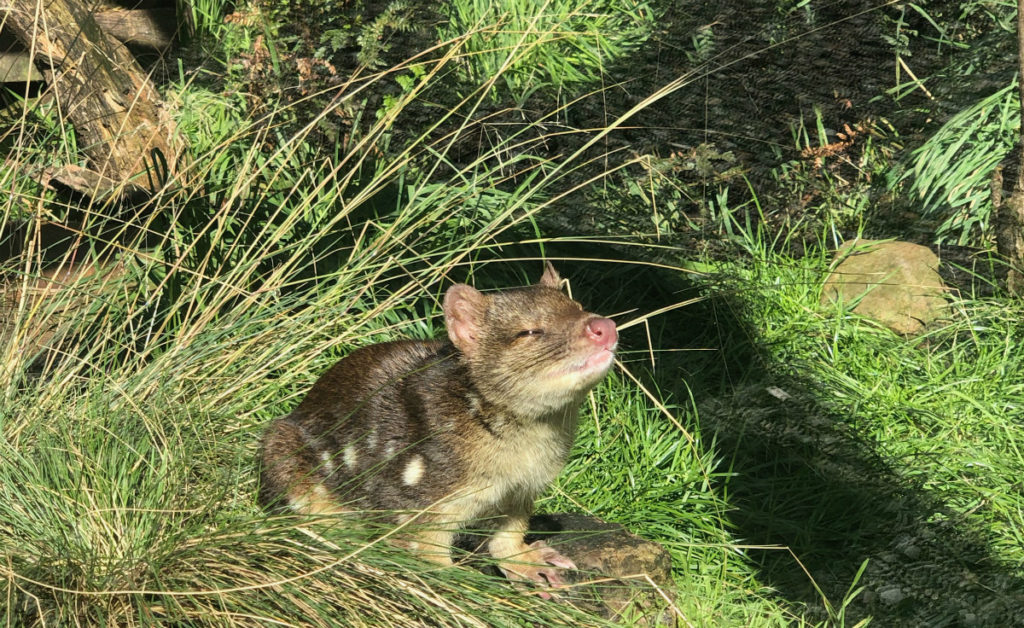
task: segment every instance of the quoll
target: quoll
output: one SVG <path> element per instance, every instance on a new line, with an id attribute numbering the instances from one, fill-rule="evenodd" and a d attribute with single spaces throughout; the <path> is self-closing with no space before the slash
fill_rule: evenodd
<path id="1" fill-rule="evenodd" d="M 293 412 L 270 423 L 263 439 L 260 499 L 265 505 L 310 514 L 335 513 L 365 509 L 395 511 L 396 524 L 417 517 L 407 544 L 433 561 L 450 565 L 452 540 L 462 527 L 481 520 L 495 530 L 486 547 L 508 578 L 554 586 L 563 584 L 560 568 L 575 568 L 572 561 L 541 541 L 526 545 L 524 538 L 535 499 L 561 470 L 573 445 L 580 403 L 611 367 L 619 338 L 614 321 L 588 312 L 561 291 L 559 273 L 548 263 L 538 284 L 486 294 L 464 284 L 452 285 L 445 294 L 443 305 L 448 341 L 393 341 L 357 349 L 325 372 Z"/>

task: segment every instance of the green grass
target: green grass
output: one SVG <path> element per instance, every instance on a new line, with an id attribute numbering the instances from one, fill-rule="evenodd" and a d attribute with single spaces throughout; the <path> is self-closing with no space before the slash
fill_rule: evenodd
<path id="1" fill-rule="evenodd" d="M 576 448 L 550 499 L 538 504 L 545 511 L 580 511 L 621 524 L 640 536 L 659 541 L 671 554 L 676 570 L 675 604 L 680 617 L 700 625 L 786 624 L 787 612 L 758 600 L 754 602 L 750 593 L 769 595 L 769 591 L 757 583 L 752 566 L 741 558 L 743 552 L 729 531 L 728 504 L 716 489 L 729 475 L 712 443 L 704 443 L 693 413 L 676 406 L 661 406 L 625 377 L 615 376 L 595 393 L 595 413 L 588 412 L 583 419 Z"/>
<path id="2" fill-rule="evenodd" d="M 848 312 L 817 305 L 828 259 L 819 249 L 794 259 L 783 254 L 756 254 L 750 262 L 722 267 L 723 287 L 735 291 L 733 306 L 752 331 L 764 370 L 754 387 L 743 388 L 727 401 L 710 399 L 704 418 L 714 422 L 734 456 L 731 494 L 740 506 L 739 530 L 783 543 L 797 554 L 819 586 L 833 597 L 848 587 L 865 559 L 869 563 L 857 582 L 866 592 L 849 606 L 849 618 L 872 614 L 883 623 L 929 624 L 961 621 L 967 612 L 988 625 L 1016 621 L 1024 583 L 1020 483 L 1022 471 L 1019 431 L 1024 390 L 1019 377 L 1020 303 L 998 298 L 974 300 L 952 296 L 948 322 L 916 339 L 904 339 Z M 803 586 L 785 559 L 765 556 L 763 574 L 792 595 Z M 785 402 L 764 394 L 769 386 L 786 391 Z M 883 599 L 899 591 L 895 603 Z"/>
<path id="3" fill-rule="evenodd" d="M 0 168 L 2 222 L 29 219 L 29 243 L 39 222 L 83 214 L 92 255 L 111 245 L 124 274 L 61 281 L 62 289 L 43 301 L 23 295 L 45 271 L 35 250 L 2 263 L 6 283 L 0 353 L 0 618 L 6 625 L 605 625 L 609 622 L 569 603 L 545 601 L 471 568 L 437 569 L 381 541 L 388 528 L 265 514 L 255 503 L 257 447 L 266 423 L 291 409 L 326 367 L 357 346 L 392 338 L 441 336 L 438 300 L 447 284 L 468 279 L 488 288 L 535 281 L 541 255 L 553 256 L 580 301 L 616 318 L 624 335 L 619 368 L 585 403 L 573 458 L 538 507 L 542 512 L 581 511 L 618 523 L 666 548 L 674 563 L 667 610 L 681 626 L 864 625 L 1014 624 L 1024 591 L 1020 424 L 1024 411 L 1021 304 L 1001 297 L 970 299 L 952 294 L 949 323 L 910 341 L 817 299 L 831 259 L 822 241 L 789 255 L 789 233 L 760 227 L 757 203 L 731 208 L 724 192 L 715 199 L 713 225 L 730 254 L 689 259 L 676 248 L 645 246 L 640 239 L 547 238 L 536 219 L 578 193 L 593 199 L 603 174 L 577 176 L 602 159 L 586 152 L 628 119 L 628 114 L 591 133 L 582 149 L 554 160 L 544 152 L 545 119 L 486 146 L 463 166 L 449 155 L 493 93 L 491 76 L 424 128 L 405 129 L 407 111 L 454 73 L 498 50 L 499 79 L 516 89 L 537 84 L 537 76 L 517 73 L 507 54 L 526 62 L 588 36 L 572 15 L 520 31 L 544 36 L 474 51 L 468 40 L 417 67 L 417 77 L 389 100 L 378 116 L 330 151 L 307 140 L 317 124 L 356 105 L 374 83 L 390 81 L 408 66 L 338 88 L 333 106 L 301 127 L 290 110 L 248 113 L 243 96 L 181 78 L 167 94 L 193 155 L 166 193 L 145 209 L 142 234 L 96 235 L 91 225 L 113 223 L 111 206 L 72 206 L 33 180 L 35 169 L 76 154 L 55 113 L 26 102 L 13 121 L 26 133 L 6 135 L 12 161 Z M 686 83 L 684 77 L 640 104 L 641 109 Z M 48 349 L 38 346 L 40 328 L 56 333 Z M 647 194 L 626 194 L 646 213 Z M 612 58 L 597 46 L 589 60 Z"/>
<path id="4" fill-rule="evenodd" d="M 495 98 L 510 95 L 515 102 L 522 104 L 529 95 L 539 90 L 550 93 L 576 89 L 600 81 L 606 67 L 621 60 L 632 50 L 644 42 L 653 30 L 658 10 L 654 4 L 637 0 L 549 0 L 545 2 L 522 0 L 494 3 L 483 0 L 454 0 L 445 8 L 449 22 L 439 29 L 440 40 L 464 38 L 464 73 L 470 85 L 498 83 L 504 89 L 493 93 Z"/>

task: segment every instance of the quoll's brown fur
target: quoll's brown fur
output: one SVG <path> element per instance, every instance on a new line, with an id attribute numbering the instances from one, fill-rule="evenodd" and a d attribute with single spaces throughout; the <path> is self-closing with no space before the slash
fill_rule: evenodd
<path id="1" fill-rule="evenodd" d="M 443 306 L 449 341 L 397 341 L 359 349 L 327 370 L 292 414 L 272 422 L 264 437 L 261 499 L 267 506 L 283 506 L 301 513 L 337 513 L 356 509 L 419 512 L 413 547 L 439 563 L 451 564 L 450 547 L 457 530 L 469 522 L 488 518 L 498 527 L 487 547 L 510 578 L 560 585 L 558 567 L 573 568 L 571 561 L 541 542 L 528 545 L 523 540 L 534 501 L 563 467 L 573 442 L 580 402 L 611 366 L 618 335 L 613 321 L 586 312 L 560 290 L 559 275 L 549 263 L 538 285 L 484 295 L 466 284 L 453 285 L 446 293 Z"/>

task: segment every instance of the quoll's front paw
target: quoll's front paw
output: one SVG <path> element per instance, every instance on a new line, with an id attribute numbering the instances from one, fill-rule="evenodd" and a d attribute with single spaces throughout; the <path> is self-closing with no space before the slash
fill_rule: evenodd
<path id="1" fill-rule="evenodd" d="M 548 587 L 562 587 L 568 584 L 562 576 L 562 571 L 566 569 L 574 570 L 578 568 L 573 561 L 542 541 L 537 541 L 531 544 L 523 546 L 524 551 L 504 561 L 500 565 L 502 571 L 511 580 L 521 582 L 531 582 Z M 546 599 L 552 597 L 547 593 L 540 593 Z"/>

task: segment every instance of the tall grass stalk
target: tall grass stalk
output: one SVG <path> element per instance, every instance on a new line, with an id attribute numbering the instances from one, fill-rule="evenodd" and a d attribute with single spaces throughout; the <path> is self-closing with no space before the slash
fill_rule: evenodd
<path id="1" fill-rule="evenodd" d="M 406 108 L 463 53 L 457 42 L 432 60 L 414 59 L 426 69 L 420 81 L 336 158 L 312 149 L 306 139 L 317 123 L 360 94 L 365 83 L 348 82 L 321 116 L 290 136 L 283 136 L 279 111 L 260 118 L 180 116 L 182 128 L 203 151 L 192 155 L 150 204 L 128 219 L 99 202 L 64 209 L 32 180 L 33 157 L 46 152 L 26 134 L 23 162 L 0 173 L 11 192 L 2 199 L 4 225 L 27 224 L 26 252 L 4 264 L 7 283 L 2 342 L 3 398 L 0 402 L 0 597 L 0 619 L 9 624 L 214 624 L 459 625 L 603 623 L 571 605 L 547 604 L 469 569 L 438 570 L 375 543 L 376 531 L 288 517 L 267 518 L 254 503 L 256 446 L 265 421 L 287 411 L 322 369 L 351 347 L 386 338 L 435 335 L 431 314 L 443 283 L 466 275 L 476 256 L 509 230 L 573 191 L 557 185 L 582 162 L 583 148 L 559 164 L 532 157 L 525 179 L 510 180 L 508 154 L 524 154 L 532 141 L 516 135 L 490 146 L 468 165 L 454 168 L 445 155 L 468 128 L 464 123 L 438 138 L 437 129 L 459 115 L 469 120 L 488 96 L 489 83 L 469 95 L 399 149 L 386 155 L 373 147 L 388 140 Z M 45 223 L 78 211 L 86 218 L 78 234 L 87 247 L 45 263 L 35 241 Z M 103 271 L 47 280 L 54 269 L 92 267 Z M 628 118 L 628 114 L 587 142 L 587 148 Z M 463 208 L 475 205 L 494 208 L 486 215 L 472 215 Z M 229 107 L 223 98 L 206 92 L 207 105 Z M 387 80 L 406 65 L 364 80 Z M 201 93 L 182 83 L 181 98 Z M 25 110 L 22 125 L 38 112 Z"/>

